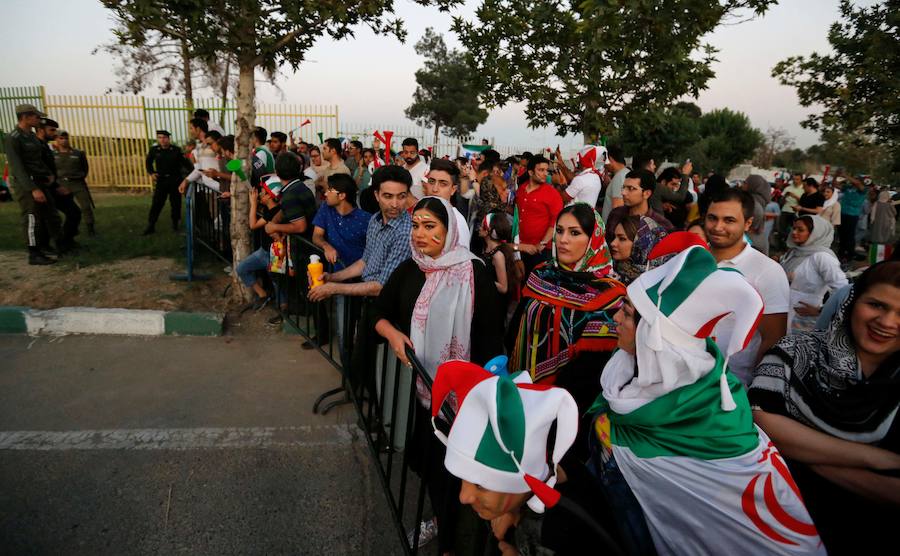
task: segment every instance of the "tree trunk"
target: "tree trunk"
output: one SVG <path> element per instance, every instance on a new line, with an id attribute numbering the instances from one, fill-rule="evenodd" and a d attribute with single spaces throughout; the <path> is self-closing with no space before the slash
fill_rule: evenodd
<path id="1" fill-rule="evenodd" d="M 186 105 L 189 112 L 189 119 L 193 117 L 194 106 L 193 97 L 193 92 L 191 72 L 191 57 L 189 47 L 187 41 L 181 38 L 182 72 L 183 70 L 183 85 L 185 96 Z"/>
<path id="2" fill-rule="evenodd" d="M 250 255 L 249 205 L 249 181 L 241 180 L 235 173 L 232 177 L 231 194 L 231 242 L 233 253 L 232 275 L 233 291 L 243 299 L 248 301 L 250 291 L 246 288 L 238 277 L 236 271 L 239 262 Z M 251 171 L 249 141 L 251 133 L 255 126 L 255 65 L 248 60 L 240 59 L 239 66 L 239 78 L 237 98 L 236 141 L 236 157 L 242 161 L 245 176 L 249 177 Z"/>
<path id="3" fill-rule="evenodd" d="M 440 123 L 439 121 L 435 121 L 433 146 L 436 152 L 437 147 L 439 138 Z"/>
<path id="4" fill-rule="evenodd" d="M 226 56 L 224 72 L 224 77 L 221 86 L 221 105 L 222 109 L 220 113 L 220 124 L 224 129 L 225 123 L 227 105 L 229 84 L 230 82 L 231 60 L 230 56 Z"/>
<path id="5" fill-rule="evenodd" d="M 584 143 L 585 145 L 598 144 L 599 135 L 601 130 L 599 124 L 599 102 L 595 100 L 586 101 L 581 123 Z"/>

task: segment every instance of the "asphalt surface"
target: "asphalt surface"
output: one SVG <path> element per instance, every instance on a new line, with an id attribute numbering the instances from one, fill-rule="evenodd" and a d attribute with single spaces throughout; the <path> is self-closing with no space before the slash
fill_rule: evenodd
<path id="1" fill-rule="evenodd" d="M 71 336 L 58 338 L 0 335 L 0 554 L 374 554 L 398 554 L 402 551 L 373 465 L 350 406 L 343 406 L 322 417 L 311 412 L 315 396 L 340 382 L 337 371 L 315 353 L 300 350 L 298 337 L 142 338 Z"/>

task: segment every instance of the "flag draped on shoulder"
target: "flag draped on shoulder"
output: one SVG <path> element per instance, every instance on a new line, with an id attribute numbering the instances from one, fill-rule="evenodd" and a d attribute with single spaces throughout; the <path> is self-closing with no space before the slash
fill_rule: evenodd
<path id="1" fill-rule="evenodd" d="M 595 432 L 602 445 L 607 446 L 643 511 L 656 548 L 660 554 L 817 554 L 826 552 L 787 467 L 768 436 L 754 425 L 749 402 L 739 379 L 728 371 L 727 358 L 741 349 L 754 332 L 763 307 L 761 298 L 739 272 L 717 268 L 713 257 L 705 248 L 692 245 L 664 264 L 641 275 L 628 288 L 629 299 L 641 317 L 637 325 L 635 355 L 619 349 L 609 361 L 601 377 L 602 393 L 596 404 Z M 735 335 L 723 354 L 710 336 L 717 322 L 726 319 L 735 320 Z"/>

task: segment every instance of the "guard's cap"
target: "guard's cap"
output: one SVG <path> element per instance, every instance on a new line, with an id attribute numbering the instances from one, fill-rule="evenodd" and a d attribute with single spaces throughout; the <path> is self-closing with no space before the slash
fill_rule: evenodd
<path id="1" fill-rule="evenodd" d="M 46 117 L 46 114 L 37 109 L 36 105 L 30 104 L 21 104 L 16 106 L 15 111 L 17 116 L 21 114 L 30 113 L 34 113 L 41 117 Z"/>
<path id="2" fill-rule="evenodd" d="M 54 120 L 50 118 L 45 117 L 41 117 L 40 124 L 42 127 L 46 127 L 59 128 L 59 123 Z"/>
<path id="3" fill-rule="evenodd" d="M 171 133 L 169 131 L 162 129 L 163 130 L 158 130 L 156 131 L 156 135 L 163 135 L 169 137 L 171 136 Z"/>
<path id="4" fill-rule="evenodd" d="M 61 130 L 59 131 L 58 132 L 58 136 L 60 136 L 69 137 L 69 133 L 65 130 Z"/>

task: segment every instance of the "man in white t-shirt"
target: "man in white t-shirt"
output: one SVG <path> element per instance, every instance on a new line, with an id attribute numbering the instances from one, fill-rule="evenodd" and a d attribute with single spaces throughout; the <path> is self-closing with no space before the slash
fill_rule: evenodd
<path id="1" fill-rule="evenodd" d="M 587 145 L 578 154 L 578 162 L 581 169 L 564 191 L 564 195 L 568 204 L 579 202 L 586 203 L 595 208 L 602 188 L 602 183 L 599 175 L 596 170 L 604 167 L 607 161 L 607 149 L 601 146 Z"/>
<path id="2" fill-rule="evenodd" d="M 754 369 L 764 353 L 786 334 L 789 299 L 789 286 L 786 274 L 780 265 L 765 255 L 751 247 L 744 239 L 744 235 L 751 227 L 754 202 L 748 193 L 737 188 L 730 188 L 711 200 L 704 222 L 704 227 L 711 250 L 720 268 L 731 268 L 740 271 L 750 284 L 754 286 L 761 296 L 765 306 L 757 330 L 744 350 L 730 357 L 727 365 L 746 386 L 752 381 Z M 726 318 L 717 325 L 714 335 L 719 346 L 726 346 L 730 338 L 732 327 L 730 319 Z"/>
<path id="3" fill-rule="evenodd" d="M 223 136 L 227 135 L 219 123 L 215 121 L 210 119 L 210 115 L 208 111 L 204 109 L 196 109 L 194 112 L 194 118 L 202 119 L 207 122 L 208 131 L 216 131 Z"/>
<path id="4" fill-rule="evenodd" d="M 443 198 L 453 205 L 452 196 L 458 191 L 460 179 L 460 172 L 458 166 L 452 161 L 441 159 L 435 159 L 431 163 L 423 191 L 425 196 L 435 196 Z M 458 244 L 468 249 L 470 245 L 471 235 L 466 218 L 453 206 L 453 211 L 457 221 L 459 233 Z"/>
<path id="5" fill-rule="evenodd" d="M 405 138 L 401 145 L 401 156 L 405 162 L 404 166 L 410 173 L 413 179 L 410 193 L 413 198 L 410 202 L 414 204 L 416 200 L 425 196 L 423 188 L 423 182 L 428 171 L 428 166 L 422 159 L 419 154 L 419 148 L 418 141 L 414 138 Z"/>
<path id="6" fill-rule="evenodd" d="M 613 209 L 623 205 L 622 190 L 626 176 L 630 169 L 624 164 L 624 155 L 622 149 L 614 145 L 607 146 L 607 157 L 606 168 L 612 177 L 606 189 L 602 211 L 602 217 L 605 223 L 609 214 Z"/>

